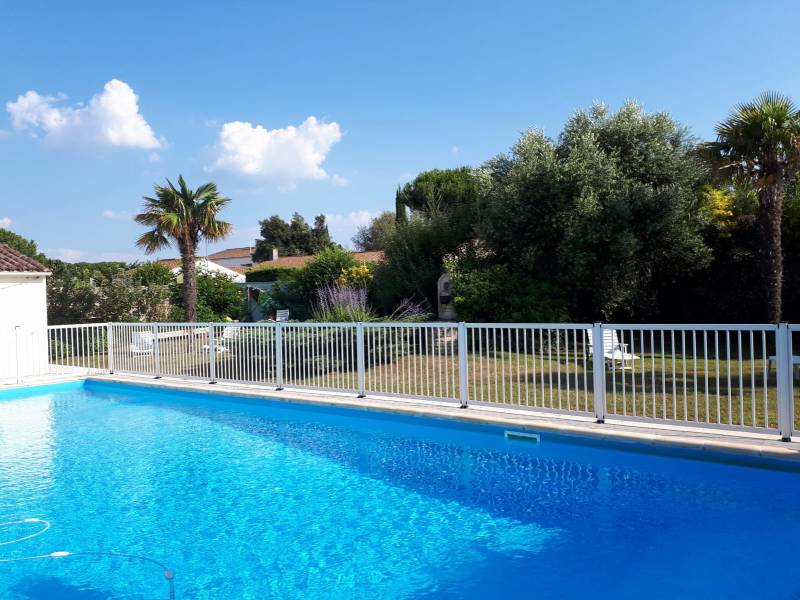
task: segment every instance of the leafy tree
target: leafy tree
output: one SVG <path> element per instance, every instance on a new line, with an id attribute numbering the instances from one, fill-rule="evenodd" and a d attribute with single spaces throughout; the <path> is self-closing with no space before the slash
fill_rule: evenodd
<path id="1" fill-rule="evenodd" d="M 13 232 L 6 229 L 0 228 L 0 242 L 9 246 L 24 255 L 44 263 L 47 261 L 46 257 L 38 251 L 36 243 L 32 240 L 27 240 L 21 236 Z"/>
<path id="2" fill-rule="evenodd" d="M 294 213 L 290 222 L 284 221 L 280 216 L 276 215 L 259 222 L 262 238 L 256 241 L 253 257 L 255 263 L 271 259 L 273 248 L 277 248 L 280 256 L 301 256 L 315 254 L 333 244 L 327 226 L 325 216 L 321 214 L 316 217 L 312 228 L 299 213 Z"/>
<path id="3" fill-rule="evenodd" d="M 179 174 L 177 189 L 168 179 L 165 186 L 155 185 L 155 197 L 144 197 L 145 203 L 143 210 L 134 218 L 138 223 L 153 228 L 140 236 L 136 243 L 149 254 L 168 246 L 173 242 L 177 244 L 181 256 L 183 277 L 182 296 L 186 321 L 197 321 L 197 277 L 195 259 L 198 245 L 201 240 L 218 241 L 230 234 L 232 225 L 217 218 L 218 214 L 231 200 L 220 195 L 214 183 L 207 183 L 194 190 L 190 189 L 183 178 Z"/>
<path id="4" fill-rule="evenodd" d="M 385 249 L 388 239 L 394 231 L 396 227 L 396 215 L 386 210 L 373 219 L 369 225 L 360 227 L 355 235 L 352 239 L 355 248 L 360 251 L 373 251 Z"/>
<path id="5" fill-rule="evenodd" d="M 170 269 L 166 265 L 156 262 L 146 262 L 135 266 L 131 275 L 131 284 L 141 286 L 150 286 L 171 285 L 175 280 L 175 276 Z"/>
<path id="6" fill-rule="evenodd" d="M 382 311 L 389 313 L 406 298 L 412 298 L 429 306 L 436 306 L 437 281 L 442 273 L 444 258 L 472 235 L 471 228 L 455 225 L 450 215 L 440 214 L 431 215 L 423 214 L 416 214 L 405 224 L 400 224 L 395 231 L 387 240 L 385 251 L 385 260 L 378 264 L 375 269 L 372 291 L 376 302 Z"/>
<path id="7" fill-rule="evenodd" d="M 780 321 L 782 313 L 783 260 L 782 239 L 782 220 L 786 191 L 800 167 L 800 111 L 788 97 L 774 92 L 765 92 L 752 101 L 737 105 L 728 118 L 716 126 L 717 139 L 704 147 L 716 171 L 751 186 L 757 191 L 758 207 L 756 218 L 759 237 L 758 252 L 765 303 L 765 316 L 771 323 Z"/>
<path id="8" fill-rule="evenodd" d="M 126 275 L 126 264 L 118 262 L 84 263 L 67 263 L 60 261 L 50 261 L 50 267 L 53 273 L 49 279 L 47 287 L 48 307 L 48 320 L 51 324 L 84 323 L 118 321 L 159 321 L 167 318 L 169 311 L 169 289 L 165 286 L 144 287 L 140 285 L 131 285 L 130 277 Z"/>
<path id="9" fill-rule="evenodd" d="M 435 169 L 421 173 L 411 182 L 398 189 L 396 196 L 397 218 L 398 222 L 405 222 L 405 209 L 409 208 L 411 212 L 444 213 L 462 205 L 474 206 L 478 197 L 478 187 L 477 182 L 470 167 L 459 167 L 461 168 L 443 170 Z"/>
<path id="10" fill-rule="evenodd" d="M 486 163 L 480 172 L 483 199 L 488 211 L 480 231 L 490 250 L 486 262 L 506 265 L 519 281 L 530 279 L 549 283 L 562 292 L 573 318 L 611 318 L 615 315 L 649 317 L 657 310 L 659 291 L 672 286 L 678 277 L 706 266 L 711 255 L 701 235 L 708 219 L 699 190 L 706 174 L 688 132 L 665 113 L 646 115 L 636 103 L 629 103 L 612 115 L 602 104 L 575 114 L 567 123 L 558 141 L 549 140 L 539 131 L 527 131 L 508 153 Z"/>
<path id="11" fill-rule="evenodd" d="M 328 247 L 320 252 L 299 271 L 297 280 L 304 293 L 310 296 L 316 294 L 317 289 L 334 284 L 341 275 L 358 264 L 352 253 L 344 249 L 336 247 Z"/>
<path id="12" fill-rule="evenodd" d="M 199 320 L 205 322 L 216 322 L 240 318 L 244 312 L 244 298 L 241 290 L 237 284 L 224 274 L 218 273 L 199 273 L 197 279 L 197 312 Z M 174 284 L 172 290 L 173 301 L 178 302 L 181 296 L 181 290 L 178 285 Z M 174 310 L 172 315 L 180 321 L 184 316 L 181 310 Z"/>

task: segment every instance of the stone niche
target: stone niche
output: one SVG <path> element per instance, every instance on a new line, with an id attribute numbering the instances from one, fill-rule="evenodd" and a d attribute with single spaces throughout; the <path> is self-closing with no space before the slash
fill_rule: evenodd
<path id="1" fill-rule="evenodd" d="M 439 320 L 444 321 L 453 321 L 457 320 L 456 312 L 453 303 L 452 281 L 450 275 L 446 273 L 440 276 L 437 283 L 437 293 L 438 315 Z"/>

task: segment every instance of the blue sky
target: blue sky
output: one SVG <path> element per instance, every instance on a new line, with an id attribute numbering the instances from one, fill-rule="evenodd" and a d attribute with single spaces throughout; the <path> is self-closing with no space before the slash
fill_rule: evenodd
<path id="1" fill-rule="evenodd" d="M 477 164 L 506 149 L 526 127 L 541 127 L 555 137 L 569 114 L 600 99 L 615 108 L 627 99 L 637 99 L 649 111 L 667 110 L 699 136 L 710 137 L 714 126 L 734 104 L 770 88 L 785 92 L 800 102 L 797 39 L 800 3 L 777 1 L 762 4 L 729 0 L 700 2 L 428 2 L 147 2 L 7 3 L 0 20 L 0 168 L 5 190 L 0 199 L 0 224 L 36 241 L 47 254 L 70 260 L 136 259 L 142 256 L 133 243 L 142 230 L 129 219 L 155 183 L 182 173 L 193 186 L 212 179 L 234 202 L 224 214 L 237 228 L 230 239 L 217 247 L 246 245 L 257 236 L 257 221 L 272 214 L 330 215 L 332 234 L 343 243 L 369 215 L 392 207 L 395 188 L 421 170 Z"/>

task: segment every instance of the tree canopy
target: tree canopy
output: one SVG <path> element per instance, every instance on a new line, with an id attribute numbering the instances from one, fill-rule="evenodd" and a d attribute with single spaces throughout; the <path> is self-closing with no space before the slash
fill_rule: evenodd
<path id="1" fill-rule="evenodd" d="M 177 188 L 168 178 L 165 185 L 154 185 L 155 197 L 144 197 L 145 204 L 141 212 L 135 216 L 136 222 L 151 228 L 140 236 L 136 243 L 149 254 L 174 242 L 178 247 L 181 256 L 183 277 L 183 301 L 185 317 L 188 321 L 197 321 L 197 280 L 195 259 L 199 242 L 203 239 L 214 242 L 224 238 L 232 231 L 232 224 L 218 219 L 218 213 L 232 200 L 221 195 L 212 181 L 192 190 L 187 184 L 183 177 L 179 175 Z"/>
<path id="2" fill-rule="evenodd" d="M 788 97 L 774 92 L 765 92 L 752 101 L 737 105 L 727 119 L 716 126 L 717 140 L 704 146 L 705 153 L 718 176 L 722 175 L 736 184 L 751 186 L 758 196 L 758 210 L 756 216 L 759 238 L 758 251 L 762 287 L 765 299 L 763 317 L 770 322 L 779 322 L 782 316 L 783 278 L 782 221 L 786 191 L 796 177 L 800 166 L 800 111 Z"/>
<path id="3" fill-rule="evenodd" d="M 658 292 L 681 275 L 704 267 L 711 258 L 701 232 L 707 221 L 698 189 L 704 180 L 704 167 L 695 150 L 695 143 L 686 130 L 665 113 L 647 114 L 637 104 L 629 103 L 613 114 L 603 104 L 573 115 L 556 141 L 549 139 L 540 131 L 527 131 L 507 153 L 489 161 L 478 171 L 488 212 L 479 233 L 489 249 L 488 261 L 507 265 L 513 278 L 551 282 L 562 292 L 573 317 L 583 319 L 607 319 L 617 315 L 652 317 Z"/>
<path id="4" fill-rule="evenodd" d="M 352 239 L 355 248 L 360 251 L 369 251 L 384 250 L 392 233 L 394 232 L 396 225 L 396 215 L 389 211 L 385 211 L 373 219 L 369 225 L 359 227 L 358 231 Z"/>
<path id="5" fill-rule="evenodd" d="M 313 226 L 309 225 L 299 213 L 294 213 L 290 222 L 286 222 L 278 215 L 274 215 L 259 222 L 261 238 L 256 241 L 253 257 L 254 262 L 259 262 L 271 259 L 274 247 L 278 250 L 280 256 L 295 256 L 312 255 L 317 253 L 333 244 L 328 229 L 325 216 L 321 214 L 315 217 Z"/>
<path id="6" fill-rule="evenodd" d="M 13 232 L 4 228 L 0 228 L 0 243 L 5 244 L 24 255 L 39 261 L 40 262 L 46 262 L 46 257 L 38 251 L 36 243 L 32 240 L 28 240 Z"/>

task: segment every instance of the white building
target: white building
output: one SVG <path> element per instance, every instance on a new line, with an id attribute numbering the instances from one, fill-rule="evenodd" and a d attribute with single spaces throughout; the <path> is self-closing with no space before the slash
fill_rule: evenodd
<path id="1" fill-rule="evenodd" d="M 252 257 L 253 247 L 240 247 L 227 249 L 209 255 L 208 259 L 217 264 L 226 267 L 249 267 L 253 265 Z"/>
<path id="2" fill-rule="evenodd" d="M 196 269 L 198 273 L 217 274 L 221 274 L 226 276 L 236 283 L 245 283 L 245 275 L 205 258 L 196 258 Z M 166 265 L 181 283 L 182 280 L 182 264 L 180 259 L 162 259 L 157 262 Z"/>
<path id="3" fill-rule="evenodd" d="M 0 381 L 5 381 L 39 373 L 47 365 L 47 316 L 46 279 L 51 273 L 41 264 L 0 242 Z M 18 355 L 26 357 L 18 362 Z"/>

